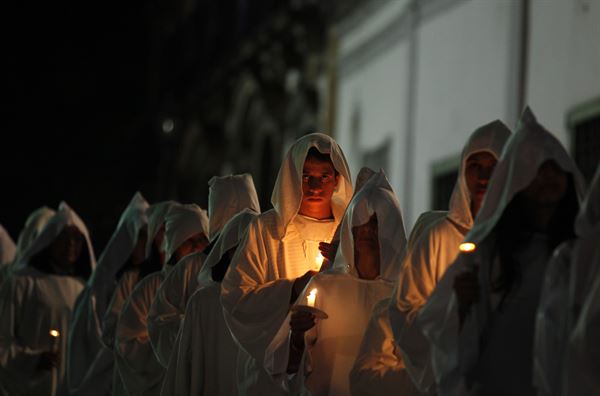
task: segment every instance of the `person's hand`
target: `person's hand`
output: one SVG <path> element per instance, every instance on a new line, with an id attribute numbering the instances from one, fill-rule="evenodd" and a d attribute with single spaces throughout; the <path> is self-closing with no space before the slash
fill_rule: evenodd
<path id="1" fill-rule="evenodd" d="M 322 242 L 319 243 L 319 249 L 321 253 L 324 258 L 323 263 L 321 267 L 321 271 L 329 269 L 335 258 L 339 245 L 339 241 L 333 241 L 332 243 Z"/>
<path id="2" fill-rule="evenodd" d="M 290 341 L 290 346 L 287 371 L 288 374 L 296 373 L 298 370 L 305 347 L 304 338 L 304 333 L 316 325 L 314 314 L 302 311 L 296 311 L 291 314 L 290 323 L 291 334 Z"/>
<path id="3" fill-rule="evenodd" d="M 293 285 L 291 299 L 291 303 L 295 302 L 300 294 L 304 289 L 313 276 L 317 274 L 318 272 L 310 270 L 300 277 L 295 280 Z"/>
<path id="4" fill-rule="evenodd" d="M 41 353 L 39 357 L 37 369 L 41 371 L 48 371 L 54 368 L 58 368 L 61 363 L 61 356 L 59 351 L 48 350 Z"/>
<path id="5" fill-rule="evenodd" d="M 480 288 L 476 271 L 467 271 L 460 274 L 455 277 L 453 287 L 456 294 L 459 308 L 459 317 L 461 326 L 471 306 L 475 303 L 479 302 L 480 296 Z"/>

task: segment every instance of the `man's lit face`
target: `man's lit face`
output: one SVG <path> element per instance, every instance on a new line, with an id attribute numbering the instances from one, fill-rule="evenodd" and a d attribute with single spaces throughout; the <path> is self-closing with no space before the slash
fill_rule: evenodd
<path id="1" fill-rule="evenodd" d="M 331 162 L 327 161 L 322 161 L 309 157 L 304 162 L 302 177 L 302 192 L 303 194 L 299 213 L 310 216 L 317 217 L 317 213 L 331 212 L 331 200 L 339 179 L 339 175 L 336 175 L 335 169 Z"/>
<path id="2" fill-rule="evenodd" d="M 485 196 L 490 179 L 498 160 L 490 153 L 486 152 L 478 152 L 471 155 L 467 158 L 465 169 L 465 177 L 471 200 L 471 207 L 477 211 L 481 205 Z"/>

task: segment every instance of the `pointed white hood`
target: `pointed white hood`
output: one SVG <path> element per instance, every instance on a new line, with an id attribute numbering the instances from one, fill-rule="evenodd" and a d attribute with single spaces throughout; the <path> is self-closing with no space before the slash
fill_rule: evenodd
<path id="1" fill-rule="evenodd" d="M 347 271 L 357 277 L 354 260 L 354 243 L 352 228 L 367 223 L 373 214 L 377 214 L 378 224 L 378 233 L 380 249 L 380 277 L 385 280 L 393 282 L 397 279 L 405 253 L 406 239 L 403 220 L 399 202 L 389 183 L 383 170 L 370 177 L 361 189 L 354 197 L 348 206 L 341 225 L 341 246 L 333 266 L 334 271 Z"/>
<path id="2" fill-rule="evenodd" d="M 448 217 L 455 223 L 467 230 L 473 226 L 473 218 L 471 214 L 471 200 L 465 177 L 466 161 L 473 154 L 481 152 L 488 152 L 497 159 L 500 157 L 503 148 L 511 133 L 508 127 L 499 120 L 496 120 L 480 127 L 473 132 L 464 147 L 461 156 L 461 161 L 458 173 L 458 177 L 451 196 L 449 207 Z"/>
<path id="3" fill-rule="evenodd" d="M 256 213 L 260 213 L 260 206 L 257 194 L 251 174 L 245 173 L 246 174 L 233 175 L 211 178 L 209 182 L 209 202 L 208 206 L 209 226 L 209 240 L 213 242 L 227 223 L 232 217 L 246 208 L 251 210 Z"/>
<path id="4" fill-rule="evenodd" d="M 15 262 L 19 261 L 38 236 L 51 217 L 57 212 L 45 206 L 43 206 L 33 211 L 28 217 L 22 230 L 19 235 L 17 243 L 17 250 L 15 260 Z"/>
<path id="5" fill-rule="evenodd" d="M 304 163 L 309 150 L 314 146 L 319 152 L 329 154 L 335 168 L 340 176 L 338 185 L 332 197 L 332 211 L 335 219 L 341 219 L 347 204 L 352 196 L 352 188 L 350 172 L 344 154 L 334 139 L 329 136 L 319 133 L 314 133 L 303 136 L 292 145 L 284 158 L 277 177 L 271 199 L 274 208 L 278 215 L 280 222 L 280 237 L 284 236 L 288 225 L 297 214 L 299 210 L 302 198 L 302 175 Z"/>
<path id="6" fill-rule="evenodd" d="M 16 246 L 14 242 L 8 233 L 2 225 L 0 225 L 0 265 L 8 264 L 8 263 L 12 262 L 15 257 L 16 250 Z"/>
<path id="7" fill-rule="evenodd" d="M 150 257 L 152 247 L 154 239 L 157 234 L 159 230 L 165 222 L 165 219 L 168 211 L 174 206 L 179 204 L 175 201 L 170 200 L 157 203 L 152 205 L 147 209 L 148 231 L 148 235 L 146 249 L 146 258 Z"/>
<path id="8" fill-rule="evenodd" d="M 57 237 L 61 232 L 65 226 L 75 226 L 81 233 L 84 236 L 85 244 L 84 248 L 88 248 L 89 262 L 84 264 L 88 267 L 80 269 L 80 272 L 89 276 L 95 268 L 96 262 L 93 248 L 87 227 L 75 211 L 68 206 L 63 200 L 60 204 L 57 212 L 48 222 L 38 237 L 24 255 L 21 261 L 17 265 L 15 270 L 21 269 L 29 265 L 29 261 L 38 253 L 39 253 L 49 246 Z"/>
<path id="9" fill-rule="evenodd" d="M 148 221 L 146 211 L 149 207 L 148 203 L 140 193 L 136 192 L 120 217 L 118 224 L 103 252 L 98 261 L 98 270 L 101 270 L 110 276 L 114 276 L 128 259 L 137 243 L 140 230 L 146 225 Z"/>
<path id="10" fill-rule="evenodd" d="M 208 236 L 208 227 L 209 223 L 206 211 L 195 204 L 179 204 L 171 207 L 166 216 L 165 221 L 165 239 L 166 243 L 165 256 L 165 263 L 168 263 L 175 251 L 190 237 L 198 232 L 202 232 Z"/>
<path id="11" fill-rule="evenodd" d="M 212 283 L 212 275 L 211 270 L 221 259 L 228 251 L 239 244 L 245 235 L 249 224 L 257 217 L 257 213 L 249 209 L 244 209 L 233 217 L 223 228 L 215 244 L 206 259 L 205 263 L 197 277 L 200 287 L 205 286 Z"/>

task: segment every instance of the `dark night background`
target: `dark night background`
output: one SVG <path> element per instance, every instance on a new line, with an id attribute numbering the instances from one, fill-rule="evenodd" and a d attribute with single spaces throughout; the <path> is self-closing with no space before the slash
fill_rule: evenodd
<path id="1" fill-rule="evenodd" d="M 223 131 L 238 76 L 244 72 L 255 75 L 261 90 L 261 97 L 279 128 L 287 122 L 277 107 L 286 102 L 284 75 L 289 68 L 304 70 L 306 57 L 312 53 L 321 53 L 325 45 L 325 23 L 343 13 L 346 5 L 326 8 L 317 1 L 233 0 L 205 1 L 154 1 L 105 2 L 41 3 L 32 11 L 31 6 L 5 10 L 6 25 L 4 62 L 9 68 L 5 73 L 4 100 L 7 118 L 2 133 L 2 168 L 4 172 L 0 219 L 15 241 L 28 213 L 43 204 L 53 208 L 63 199 L 78 212 L 90 229 L 98 256 L 118 221 L 118 217 L 135 191 L 140 190 L 150 203 L 171 198 L 206 206 L 207 180 L 220 172 L 226 158 L 238 158 L 228 148 L 228 141 Z M 268 205 L 268 194 L 278 160 L 263 150 L 260 168 L 266 176 L 256 182 L 264 205 Z M 230 161 L 229 172 L 253 171 L 252 159 Z M 166 118 L 174 120 L 175 128 L 171 134 L 164 134 L 160 125 Z M 193 122 L 201 128 L 190 138 L 186 128 Z M 306 82 L 305 96 L 311 99 L 311 88 Z M 267 147 L 282 144 L 268 140 Z M 203 148 L 189 153 L 189 146 Z"/>

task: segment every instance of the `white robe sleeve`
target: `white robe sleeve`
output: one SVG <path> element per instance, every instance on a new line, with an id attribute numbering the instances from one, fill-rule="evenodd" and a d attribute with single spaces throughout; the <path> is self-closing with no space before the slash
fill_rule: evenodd
<path id="1" fill-rule="evenodd" d="M 22 389 L 23 384 L 29 383 L 36 373 L 36 368 L 39 362 L 39 357 L 43 350 L 39 349 L 34 349 L 22 344 L 16 336 L 15 331 L 17 324 L 21 322 L 20 319 L 21 314 L 20 309 L 23 305 L 24 296 L 27 295 L 27 284 L 12 277 L 5 281 L 0 290 L 0 331 L 0 381 L 9 393 L 17 389 Z"/>
<path id="2" fill-rule="evenodd" d="M 151 303 L 163 277 L 162 273 L 155 273 L 148 276 L 138 284 L 126 302 L 119 318 L 116 331 L 115 344 L 115 361 L 125 387 L 130 395 L 159 395 L 164 373 L 164 368 L 157 360 L 149 340 L 146 317 Z"/>
<path id="3" fill-rule="evenodd" d="M 172 353 L 177 335 L 182 322 L 187 304 L 197 285 L 197 276 L 202 267 L 205 256 L 201 254 L 195 254 L 185 258 L 177 264 L 162 283 L 150 308 L 148 315 L 148 331 L 152 346 L 160 363 L 166 368 L 169 363 L 169 358 Z"/>
<path id="4" fill-rule="evenodd" d="M 384 299 L 375 306 L 361 345 L 359 353 L 350 375 L 350 384 L 352 395 L 374 396 L 397 393 L 403 396 L 414 395 L 423 395 L 414 385 L 407 372 L 394 342 L 393 336 L 389 321 L 388 311 L 389 299 Z"/>
<path id="5" fill-rule="evenodd" d="M 268 263 L 263 238 L 270 236 L 261 234 L 260 225 L 255 221 L 250 224 L 246 237 L 237 250 L 229 269 L 222 283 L 221 301 L 224 309 L 226 322 L 235 339 L 246 352 L 259 362 L 263 361 L 266 348 L 275 335 L 286 317 L 289 307 L 294 279 L 284 279 L 268 280 L 268 274 L 269 266 L 276 266 L 277 263 Z"/>
<path id="6" fill-rule="evenodd" d="M 129 271 L 122 276 L 114 292 L 102 321 L 102 341 L 107 348 L 111 350 L 114 348 L 114 343 L 117 324 L 119 316 L 125 303 L 125 302 L 132 292 L 135 286 L 139 276 L 138 271 Z"/>
<path id="7" fill-rule="evenodd" d="M 549 263 L 544 277 L 536 319 L 533 353 L 533 381 L 539 395 L 554 395 L 561 385 L 565 346 L 568 335 L 568 298 L 569 276 L 571 260 L 572 244 L 562 244 L 555 252 Z"/>
<path id="8" fill-rule="evenodd" d="M 434 380 L 431 364 L 431 353 L 428 341 L 423 333 L 423 329 L 416 323 L 416 317 L 420 310 L 427 301 L 438 281 L 438 270 L 434 264 L 439 261 L 438 252 L 439 247 L 437 235 L 433 232 L 421 237 L 417 242 L 405 260 L 401 274 L 389 308 L 389 314 L 392 329 L 407 371 L 416 385 L 422 392 L 426 392 L 433 388 Z"/>

